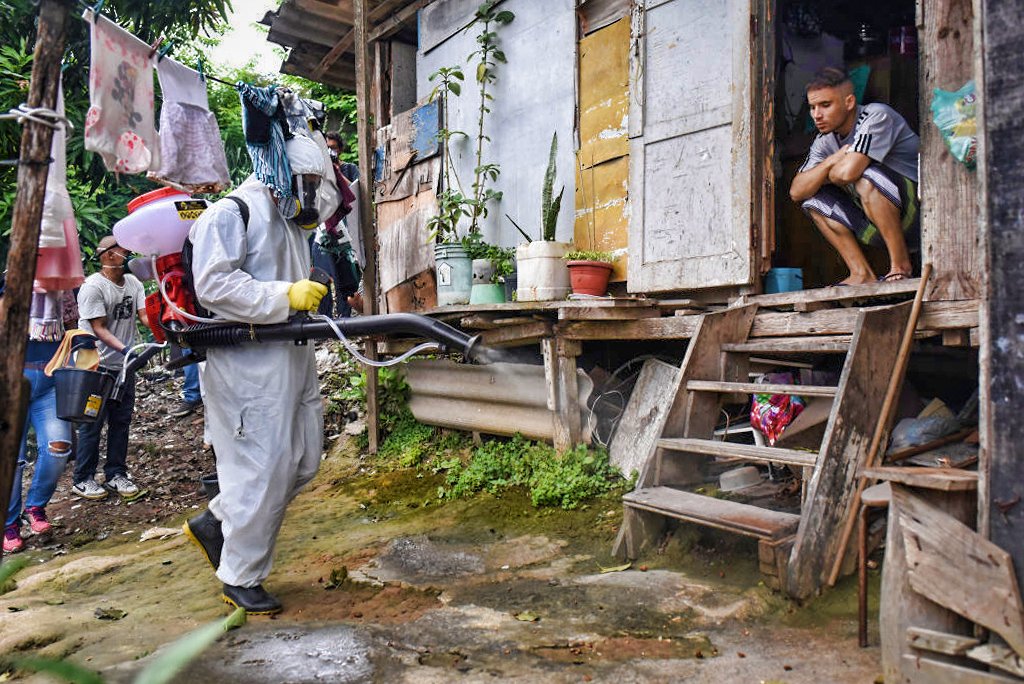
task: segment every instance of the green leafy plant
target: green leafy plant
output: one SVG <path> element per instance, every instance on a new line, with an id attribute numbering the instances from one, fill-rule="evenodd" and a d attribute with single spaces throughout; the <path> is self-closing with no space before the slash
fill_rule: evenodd
<path id="1" fill-rule="evenodd" d="M 503 282 L 503 278 L 513 272 L 514 268 L 515 249 L 510 247 L 503 247 L 486 243 L 479 232 L 473 232 L 463 237 L 461 241 L 462 245 L 470 259 L 485 259 L 490 262 L 494 270 L 491 279 L 492 284 Z"/>
<path id="2" fill-rule="evenodd" d="M 501 200 L 503 193 L 491 187 L 500 178 L 500 165 L 484 161 L 485 144 L 491 142 L 485 131 L 485 122 L 494 98 L 490 90 L 497 78 L 497 66 L 508 61 L 499 46 L 496 28 L 511 23 L 515 15 L 511 12 L 494 8 L 500 0 L 486 0 L 477 9 L 472 20 L 464 30 L 480 25 L 476 40 L 478 47 L 467 58 L 468 63 L 476 60 L 475 78 L 479 86 L 476 133 L 474 137 L 474 172 L 469 194 L 465 191 L 454 167 L 451 145 L 453 139 L 470 137 L 464 132 L 448 128 L 449 97 L 460 97 L 465 76 L 462 66 L 456 65 L 440 68 L 428 77 L 431 82 L 437 82 L 430 94 L 430 101 L 440 101 L 443 126 L 437 134 L 442 145 L 442 187 L 438 194 L 438 213 L 427 222 L 431 240 L 438 240 L 445 244 L 459 241 L 458 226 L 463 219 L 469 219 L 468 234 L 479 233 L 481 220 L 487 217 L 489 204 Z"/>
<path id="3" fill-rule="evenodd" d="M 611 252 L 591 250 L 574 250 L 567 253 L 563 258 L 565 261 L 595 261 L 607 263 L 614 263 L 616 258 Z"/>
<path id="4" fill-rule="evenodd" d="M 465 496 L 481 491 L 497 493 L 506 488 L 519 486 L 528 489 L 533 505 L 574 509 L 586 499 L 622 486 L 626 483 L 609 463 L 607 451 L 590 450 L 583 444 L 560 455 L 549 445 L 531 442 L 518 435 L 509 440 L 491 440 L 475 450 L 467 464 L 452 465 L 447 472 L 447 486 L 441 493 L 443 497 L 452 498 Z"/>
<path id="5" fill-rule="evenodd" d="M 557 169 L 556 161 L 557 151 L 557 131 L 552 137 L 549 153 L 549 158 L 544 177 L 541 206 L 542 216 L 541 224 L 542 232 L 542 239 L 546 241 L 554 241 L 556 237 L 556 228 L 558 216 L 564 191 L 564 185 L 557 196 L 553 196 L 553 187 Z"/>

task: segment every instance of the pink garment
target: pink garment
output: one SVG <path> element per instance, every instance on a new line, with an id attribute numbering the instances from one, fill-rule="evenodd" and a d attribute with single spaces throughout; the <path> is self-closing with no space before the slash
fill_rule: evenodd
<path id="1" fill-rule="evenodd" d="M 143 173 L 160 167 L 160 154 L 154 119 L 153 70 L 150 47 L 106 18 L 87 9 L 83 16 L 91 25 L 90 104 L 86 117 L 84 137 L 86 149 L 99 153 L 107 169 L 116 173 Z"/>
<path id="2" fill-rule="evenodd" d="M 165 57 L 157 64 L 162 96 L 160 120 L 160 148 L 161 164 L 158 170 L 149 174 L 150 179 L 191 194 L 220 192 L 231 185 L 224 147 L 215 115 L 209 110 L 206 85 L 197 72 Z"/>
<path id="3" fill-rule="evenodd" d="M 49 292 L 74 289 L 85 281 L 76 222 L 73 216 L 64 220 L 63 225 L 65 247 L 41 247 L 38 251 L 34 289 Z"/>

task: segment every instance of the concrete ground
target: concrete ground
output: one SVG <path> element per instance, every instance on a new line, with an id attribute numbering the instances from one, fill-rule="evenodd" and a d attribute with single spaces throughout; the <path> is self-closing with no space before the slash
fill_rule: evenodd
<path id="1" fill-rule="evenodd" d="M 800 607 L 758 583 L 755 546 L 680 529 L 659 551 L 625 569 L 608 552 L 622 513 L 614 497 L 599 499 L 579 511 L 536 510 L 519 494 L 439 502 L 436 493 L 441 477 L 425 470 L 384 471 L 342 448 L 327 459 L 315 482 L 293 503 L 279 540 L 275 570 L 265 585 L 282 599 L 286 611 L 276 619 L 251 617 L 245 626 L 227 634 L 174 682 L 448 682 L 452 681 L 633 682 L 873 682 L 880 671 L 878 648 L 857 648 L 853 583 L 848 578 L 829 594 Z M 211 570 L 182 536 L 142 541 L 137 529 L 53 558 L 33 552 L 31 567 L 18 574 L 18 588 L 0 597 L 0 653 L 66 658 L 100 672 L 107 682 L 127 682 L 176 638 L 227 613 Z M 1 665 L 0 676 L 30 682 L 51 680 Z M 100 608 L 114 608 L 127 613 L 119 620 L 97 619 Z M 171 532 L 181 518 L 157 523 Z"/>

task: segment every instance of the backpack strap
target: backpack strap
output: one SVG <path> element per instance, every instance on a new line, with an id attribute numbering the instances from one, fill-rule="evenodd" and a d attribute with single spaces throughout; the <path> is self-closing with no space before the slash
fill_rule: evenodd
<path id="1" fill-rule="evenodd" d="M 231 195 L 227 195 L 223 198 L 231 200 L 237 205 L 246 230 L 248 229 L 249 215 L 249 209 L 246 202 L 235 196 Z"/>

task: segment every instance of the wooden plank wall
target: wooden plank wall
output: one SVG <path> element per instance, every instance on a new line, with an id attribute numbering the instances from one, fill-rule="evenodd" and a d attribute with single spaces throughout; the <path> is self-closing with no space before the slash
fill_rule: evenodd
<path id="1" fill-rule="evenodd" d="M 1021 446 L 1024 442 L 1024 421 L 1020 421 L 1024 392 L 1019 379 L 1024 376 L 1024 192 L 1024 139 L 1019 128 L 1024 116 L 1024 44 L 1019 35 L 1024 22 L 1024 5 L 1018 0 L 978 0 L 984 31 L 981 147 L 979 157 L 979 171 L 983 191 L 983 242 L 987 242 L 986 299 L 982 312 L 981 381 L 981 426 L 982 440 L 979 499 L 979 530 L 1012 555 L 1019 584 L 1024 577 L 1024 461 L 1021 457 Z"/>
<path id="2" fill-rule="evenodd" d="M 977 193 L 977 175 L 952 157 L 931 117 L 930 107 L 935 87 L 952 92 L 974 77 L 973 43 L 974 15 L 971 0 L 930 0 L 918 3 L 921 88 L 921 217 L 922 261 L 933 263 L 934 273 L 926 296 L 927 300 L 963 300 L 981 297 Z"/>
<path id="3" fill-rule="evenodd" d="M 629 148 L 627 130 L 628 110 L 630 22 L 627 16 L 582 38 L 579 44 L 579 125 L 580 147 L 577 153 L 574 241 L 577 248 L 616 252 L 620 254 L 612 276 L 613 281 L 625 281 L 627 265 Z"/>

